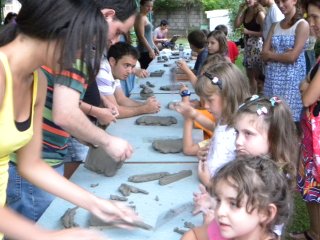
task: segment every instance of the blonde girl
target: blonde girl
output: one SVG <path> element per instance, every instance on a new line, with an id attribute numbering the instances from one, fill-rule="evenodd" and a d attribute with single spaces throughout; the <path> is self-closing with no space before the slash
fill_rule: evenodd
<path id="1" fill-rule="evenodd" d="M 214 64 L 207 68 L 199 78 L 195 87 L 196 94 L 200 96 L 204 101 L 204 108 L 210 112 L 216 120 L 216 124 L 200 113 L 189 105 L 182 102 L 176 105 L 176 110 L 182 114 L 186 120 L 190 119 L 195 120 L 208 129 L 214 129 L 215 134 L 211 141 L 208 154 L 206 153 L 207 157 L 204 159 L 200 159 L 198 169 L 199 180 L 206 186 L 209 186 L 210 179 L 217 168 L 224 163 L 234 159 L 235 155 L 235 142 L 236 134 L 234 129 L 231 124 L 239 106 L 249 95 L 249 88 L 247 79 L 239 69 L 234 64 L 226 62 L 222 62 Z"/>

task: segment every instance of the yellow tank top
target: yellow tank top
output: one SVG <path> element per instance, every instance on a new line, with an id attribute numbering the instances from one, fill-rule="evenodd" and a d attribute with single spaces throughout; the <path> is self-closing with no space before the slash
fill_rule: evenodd
<path id="1" fill-rule="evenodd" d="M 38 75 L 36 70 L 33 74 L 34 81 L 33 84 L 33 88 L 31 118 L 31 122 L 30 126 L 27 130 L 20 132 L 16 127 L 14 118 L 13 97 L 13 81 L 11 72 L 9 64 L 6 55 L 0 52 L 0 60 L 4 67 L 6 79 L 5 93 L 4 98 L 0 107 L 0 207 L 4 206 L 6 198 L 6 191 L 8 180 L 8 170 L 9 154 L 19 149 L 25 145 L 31 140 L 33 133 L 33 127 L 34 107 L 36 99 L 37 94 L 38 80 Z M 0 240 L 1 238 L 1 232 L 0 234 Z"/>

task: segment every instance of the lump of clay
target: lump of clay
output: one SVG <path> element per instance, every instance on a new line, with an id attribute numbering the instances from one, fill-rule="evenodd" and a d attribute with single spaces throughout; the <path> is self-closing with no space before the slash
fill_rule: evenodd
<path id="1" fill-rule="evenodd" d="M 165 154 L 168 153 L 178 153 L 182 152 L 183 148 L 183 141 L 180 137 L 180 139 L 165 139 L 157 140 L 153 141 L 152 146 L 155 150 Z"/>
<path id="2" fill-rule="evenodd" d="M 128 180 L 130 182 L 138 183 L 151 181 L 158 180 L 163 177 L 169 175 L 169 173 L 167 172 L 159 172 L 155 173 L 151 173 L 147 174 L 135 175 L 129 177 Z"/>
<path id="3" fill-rule="evenodd" d="M 79 226 L 74 220 L 74 216 L 75 218 L 76 211 L 78 208 L 79 207 L 76 207 L 72 208 L 68 208 L 61 218 L 61 222 L 64 227 L 66 228 L 79 227 Z"/>
<path id="4" fill-rule="evenodd" d="M 172 84 L 170 85 L 161 86 L 160 89 L 160 90 L 167 91 L 177 91 L 181 89 L 182 85 L 180 84 Z"/>
<path id="5" fill-rule="evenodd" d="M 85 167 L 90 170 L 96 172 L 100 174 L 104 174 L 106 176 L 111 177 L 115 175 L 118 169 L 122 166 L 123 162 L 119 161 L 121 162 L 115 160 L 108 155 L 102 148 L 98 147 L 96 148 L 90 147 L 89 151 L 87 155 L 86 160 L 84 164 Z"/>
<path id="6" fill-rule="evenodd" d="M 154 93 L 152 89 L 150 87 L 146 86 L 145 87 L 144 86 L 140 92 L 140 96 L 142 99 L 146 99 L 154 95 Z"/>
<path id="7" fill-rule="evenodd" d="M 155 87 L 155 85 L 148 81 L 147 80 L 146 85 L 151 88 Z"/>
<path id="8" fill-rule="evenodd" d="M 160 179 L 159 180 L 159 185 L 166 185 L 180 180 L 184 178 L 188 177 L 192 175 L 192 170 L 182 170 L 182 171 L 164 177 Z"/>
<path id="9" fill-rule="evenodd" d="M 164 73 L 166 71 L 162 70 L 158 70 L 154 71 L 150 73 L 150 77 L 161 77 Z"/>
<path id="10" fill-rule="evenodd" d="M 91 214 L 91 216 L 89 220 L 89 225 L 93 227 L 115 227 L 119 225 L 126 225 L 134 227 L 141 228 L 147 230 L 151 230 L 153 227 L 141 221 L 136 221 L 132 223 L 127 222 L 122 220 L 118 220 L 107 222 L 105 222 L 100 219 L 94 215 Z"/>
<path id="11" fill-rule="evenodd" d="M 142 189 L 126 184 L 121 184 L 118 190 L 120 191 L 118 192 L 121 192 L 123 196 L 127 197 L 128 196 L 132 193 L 137 193 L 148 194 L 150 193 Z"/>
<path id="12" fill-rule="evenodd" d="M 167 126 L 178 123 L 177 122 L 177 120 L 175 117 L 171 116 L 143 116 L 136 119 L 136 124 L 139 125 L 156 125 Z"/>

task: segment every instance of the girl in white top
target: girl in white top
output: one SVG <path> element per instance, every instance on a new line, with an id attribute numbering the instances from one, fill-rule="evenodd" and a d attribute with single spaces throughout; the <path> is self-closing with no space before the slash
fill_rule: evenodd
<path id="1" fill-rule="evenodd" d="M 226 62 L 221 62 L 210 65 L 203 74 L 199 77 L 194 89 L 198 95 L 204 99 L 204 107 L 214 116 L 217 121 L 217 127 L 214 123 L 187 104 L 182 102 L 176 105 L 176 110 L 182 114 L 187 119 L 192 119 L 198 121 L 200 124 L 208 129 L 215 129 L 215 134 L 211 141 L 208 152 L 204 151 L 206 158 L 199 157 L 198 173 L 200 181 L 206 186 L 209 186 L 210 180 L 217 168 L 218 168 L 225 163 L 234 159 L 235 157 L 235 144 L 236 132 L 230 125 L 239 106 L 249 95 L 249 87 L 247 78 L 243 74 L 234 64 Z"/>

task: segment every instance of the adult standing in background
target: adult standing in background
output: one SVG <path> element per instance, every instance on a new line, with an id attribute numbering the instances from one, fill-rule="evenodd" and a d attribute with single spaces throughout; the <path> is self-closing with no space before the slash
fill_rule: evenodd
<path id="1" fill-rule="evenodd" d="M 257 91 L 261 91 L 263 85 L 262 72 L 262 63 L 260 55 L 262 48 L 263 43 L 262 38 L 262 28 L 265 16 L 265 11 L 261 4 L 258 3 L 257 0 L 247 0 L 239 6 L 239 10 L 234 23 L 235 28 L 239 28 L 243 24 L 244 42 L 245 45 L 244 50 L 244 64 L 249 81 L 250 85 L 250 90 L 252 94 L 257 93 Z"/>
<path id="2" fill-rule="evenodd" d="M 138 44 L 138 51 L 140 52 L 140 56 L 139 60 L 142 69 L 147 69 L 147 66 L 148 68 L 150 62 L 155 58 L 158 53 L 159 55 L 159 51 L 158 49 L 154 43 L 153 38 L 153 27 L 152 23 L 148 20 L 147 14 L 151 12 L 153 7 L 153 0 L 141 0 L 140 3 L 140 11 L 136 18 L 134 25 L 135 32 L 137 36 Z"/>
<path id="3" fill-rule="evenodd" d="M 303 116 L 301 120 L 301 124 L 303 135 L 301 147 L 302 157 L 299 167 L 298 176 L 298 186 L 301 194 L 306 204 L 309 215 L 310 223 L 310 229 L 301 234 L 292 234 L 292 239 L 320 239 L 320 229 L 319 225 L 320 217 L 320 163 L 319 158 L 320 154 L 319 143 L 320 136 L 319 132 L 320 128 L 320 117 L 319 113 L 320 109 L 320 104 L 319 100 L 320 96 L 320 61 L 319 57 L 317 62 L 310 72 L 306 79 L 302 82 L 300 90 L 303 104 L 305 108 Z M 306 0 L 306 8 L 311 31 L 314 33 L 318 40 L 320 39 L 320 0 Z"/>
<path id="4" fill-rule="evenodd" d="M 300 8 L 300 0 L 279 0 L 277 3 L 279 8 L 285 17 L 282 21 L 278 22 L 272 26 L 263 47 L 261 55 L 263 59 L 267 64 L 265 70 L 265 77 L 264 94 L 267 96 L 278 96 L 284 99 L 289 106 L 293 114 L 293 118 L 296 123 L 300 121 L 303 106 L 300 95 L 299 86 L 301 82 L 305 77 L 306 73 L 306 63 L 304 54 L 304 50 L 309 34 L 309 25 L 306 20 L 303 19 L 303 14 Z"/>
<path id="5" fill-rule="evenodd" d="M 267 8 L 268 8 L 266 16 L 264 20 L 263 27 L 263 40 L 264 42 L 267 38 L 269 32 L 272 25 L 273 24 L 280 21 L 284 18 L 284 16 L 277 5 L 274 0 L 259 0 L 261 5 L 263 6 Z"/>

